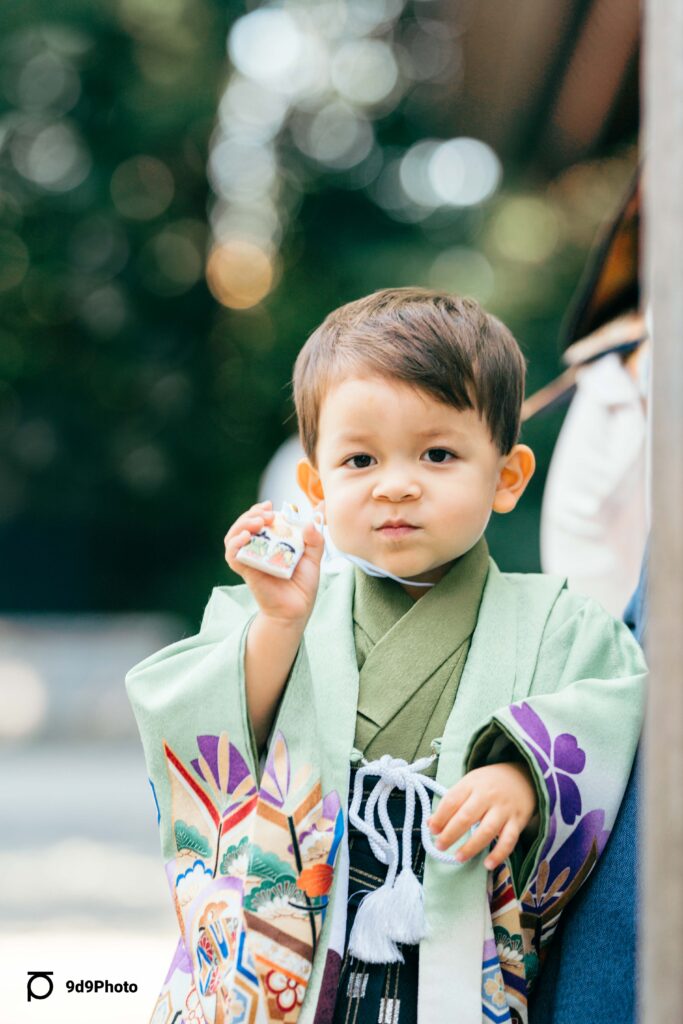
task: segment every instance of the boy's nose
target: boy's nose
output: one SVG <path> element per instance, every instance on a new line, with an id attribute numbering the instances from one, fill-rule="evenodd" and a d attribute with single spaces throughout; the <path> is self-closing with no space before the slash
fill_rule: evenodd
<path id="1" fill-rule="evenodd" d="M 390 475 L 385 475 L 376 485 L 373 490 L 373 497 L 377 499 L 383 499 L 391 501 L 400 501 L 418 497 L 420 493 L 420 488 L 417 481 L 408 477 L 404 474 L 392 474 Z"/>

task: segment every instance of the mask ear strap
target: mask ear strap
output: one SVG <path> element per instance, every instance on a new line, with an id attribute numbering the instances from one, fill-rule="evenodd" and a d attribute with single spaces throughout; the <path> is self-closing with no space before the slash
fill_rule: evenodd
<path id="1" fill-rule="evenodd" d="M 319 510 L 315 510 L 312 516 L 312 522 L 315 527 L 320 533 L 324 533 L 324 514 Z"/>
<path id="2" fill-rule="evenodd" d="M 369 575 L 377 577 L 390 578 L 397 582 L 419 587 L 431 587 L 436 584 L 429 582 L 418 582 L 400 577 L 378 567 L 366 560 L 343 552 L 338 552 L 341 556 L 346 558 Z"/>
<path id="3" fill-rule="evenodd" d="M 397 582 L 413 586 L 430 588 L 436 584 L 429 582 L 417 582 L 403 578 L 385 570 L 362 558 L 344 552 L 334 547 L 334 553 L 330 549 L 332 545 L 329 541 L 329 532 L 324 523 L 324 514 L 317 509 L 313 514 L 312 519 L 313 524 L 324 537 L 326 553 L 331 556 L 335 554 L 348 560 L 356 565 L 368 575 L 384 578 L 390 578 Z"/>

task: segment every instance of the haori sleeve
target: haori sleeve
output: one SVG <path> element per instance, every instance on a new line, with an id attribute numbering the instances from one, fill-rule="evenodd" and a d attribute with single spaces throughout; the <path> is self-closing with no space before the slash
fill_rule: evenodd
<path id="1" fill-rule="evenodd" d="M 205 610 L 199 631 L 156 652 L 132 668 L 127 674 L 125 682 L 142 741 L 149 775 L 153 784 L 166 777 L 165 744 L 194 746 L 196 736 L 226 730 L 244 753 L 252 773 L 256 775 L 256 752 L 246 706 L 244 671 L 244 649 L 247 631 L 257 608 L 246 586 L 214 588 Z M 162 848 L 173 849 L 173 835 L 165 835 L 162 815 Z M 155 795 L 159 803 L 161 795 L 157 787 Z"/>
<path id="2" fill-rule="evenodd" d="M 541 938 L 550 937 L 564 907 L 589 875 L 605 845 L 617 815 L 635 755 L 642 722 L 647 672 L 643 653 L 625 625 L 612 617 L 596 601 L 563 590 L 547 622 L 527 697 L 497 711 L 472 739 L 467 755 L 467 770 L 495 762 L 523 759 L 532 773 L 538 796 L 539 828 L 527 849 L 522 843 L 509 863 L 515 892 L 524 913 L 540 920 Z"/>

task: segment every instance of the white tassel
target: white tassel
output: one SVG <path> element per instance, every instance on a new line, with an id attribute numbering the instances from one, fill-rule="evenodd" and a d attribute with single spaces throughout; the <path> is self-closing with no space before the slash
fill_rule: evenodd
<path id="1" fill-rule="evenodd" d="M 404 962 L 404 958 L 390 935 L 390 923 L 395 917 L 393 902 L 394 894 L 392 886 L 385 884 L 365 896 L 359 905 L 349 939 L 348 951 L 353 956 L 366 963 L 385 963 Z"/>
<path id="2" fill-rule="evenodd" d="M 384 963 L 405 962 L 397 943 L 417 944 L 427 935 L 428 928 L 425 916 L 423 887 L 412 870 L 412 833 L 417 797 L 422 815 L 421 830 L 422 841 L 426 854 L 443 863 L 460 866 L 453 856 L 436 848 L 426 823 L 430 814 L 430 792 L 443 796 L 445 787 L 420 773 L 435 760 L 435 756 L 417 760 L 413 764 L 385 755 L 373 762 L 367 762 L 363 757 L 356 775 L 349 813 L 349 821 L 367 837 L 373 853 L 380 863 L 387 865 L 387 876 L 382 886 L 365 896 L 358 908 L 349 939 L 348 951 L 353 956 L 366 963 Z M 399 855 L 397 836 L 388 814 L 387 803 L 389 795 L 395 787 L 407 792 L 403 829 L 402 869 L 398 875 Z M 363 818 L 359 813 L 363 792 L 364 778 L 369 775 L 378 775 L 378 780 L 367 799 Z M 384 834 L 375 827 L 375 810 L 378 815 Z"/>
<path id="3" fill-rule="evenodd" d="M 426 937 L 427 931 L 424 904 L 424 892 L 423 887 L 411 869 L 404 868 L 399 874 L 392 891 L 393 898 L 388 907 L 389 911 L 388 931 L 391 938 L 396 942 L 411 944 L 416 944 Z"/>

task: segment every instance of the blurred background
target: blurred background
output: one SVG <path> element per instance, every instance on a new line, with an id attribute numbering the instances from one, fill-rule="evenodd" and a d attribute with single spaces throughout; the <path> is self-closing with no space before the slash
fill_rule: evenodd
<path id="1" fill-rule="evenodd" d="M 297 0 L 244 4 L 208 0 L 24 0 L 0 12 L 0 618 L 1 786 L 0 925 L 9 984 L 24 986 L 26 969 L 49 969 L 61 954 L 68 975 L 87 952 L 105 973 L 140 982 L 142 1009 L 126 1018 L 144 1020 L 172 953 L 176 925 L 159 858 L 154 809 L 122 684 L 126 669 L 157 647 L 195 631 L 212 586 L 236 581 L 223 561 L 223 537 L 233 519 L 259 496 L 259 480 L 274 454 L 296 431 L 289 387 L 292 363 L 308 334 L 333 307 L 383 286 L 421 284 L 474 296 L 512 328 L 528 358 L 530 394 L 559 374 L 569 312 L 595 238 L 620 205 L 638 164 L 640 11 L 635 0 L 457 0 Z M 538 571 L 540 506 L 546 472 L 566 408 L 551 403 L 550 411 L 527 422 L 522 439 L 537 452 L 538 470 L 523 501 L 512 517 L 493 517 L 488 534 L 492 554 L 504 571 Z M 60 1020 L 93 1019 L 71 1001 Z M 120 1021 L 121 1002 L 96 1007 Z"/>

